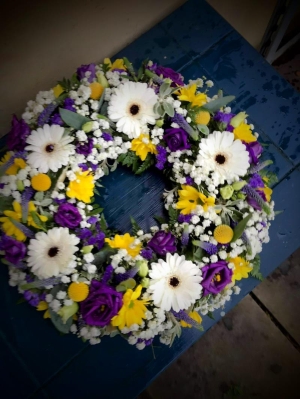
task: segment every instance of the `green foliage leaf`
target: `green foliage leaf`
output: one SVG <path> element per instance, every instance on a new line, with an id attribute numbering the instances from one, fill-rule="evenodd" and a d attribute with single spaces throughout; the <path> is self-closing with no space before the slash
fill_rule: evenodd
<path id="1" fill-rule="evenodd" d="M 134 289 L 136 285 L 136 281 L 132 278 L 130 278 L 126 280 L 121 282 L 116 288 L 117 291 L 120 292 L 124 292 L 128 290 L 129 289 Z"/>
<path id="2" fill-rule="evenodd" d="M 66 124 L 67 125 L 76 129 L 76 130 L 80 130 L 85 123 L 89 122 L 93 121 L 92 120 L 79 114 L 78 113 L 67 110 L 68 109 L 59 108 L 59 112 L 62 119 Z"/>
<path id="3" fill-rule="evenodd" d="M 47 232 L 46 226 L 45 225 L 41 220 L 36 212 L 32 211 L 30 213 L 32 217 L 35 224 L 42 230 Z"/>
<path id="4" fill-rule="evenodd" d="M 130 216 L 130 219 L 132 227 L 132 231 L 133 235 L 136 235 L 139 230 L 143 230 L 141 228 L 132 216 Z"/>
<path id="5" fill-rule="evenodd" d="M 210 311 L 207 313 L 207 315 L 210 319 L 215 320 L 213 313 Z"/>
<path id="6" fill-rule="evenodd" d="M 4 211 L 9 210 L 13 210 L 13 208 L 12 203 L 14 199 L 11 197 L 2 197 L 0 203 L 0 214 L 3 214 Z"/>
<path id="7" fill-rule="evenodd" d="M 170 95 L 172 91 L 172 88 L 171 88 L 169 83 L 165 82 L 160 86 L 159 94 L 161 97 L 165 97 Z"/>
<path id="8" fill-rule="evenodd" d="M 99 207 L 94 208 L 92 211 L 89 212 L 89 216 L 97 215 L 101 213 L 103 210 L 103 208 Z"/>
<path id="9" fill-rule="evenodd" d="M 70 328 L 73 322 L 73 319 L 71 318 L 68 319 L 64 325 L 63 320 L 63 319 L 49 307 L 49 314 L 50 312 L 51 321 L 59 332 L 66 334 L 70 331 Z"/>
<path id="10" fill-rule="evenodd" d="M 241 237 L 244 231 L 249 220 L 251 219 L 252 215 L 253 214 L 250 214 L 248 215 L 238 223 L 234 229 L 234 233 L 233 238 L 231 242 L 233 242 L 235 241 Z"/>
<path id="11" fill-rule="evenodd" d="M 125 65 L 127 70 L 134 79 L 136 82 L 137 80 L 136 74 L 132 65 L 129 60 L 125 57 L 123 57 L 124 65 Z"/>
<path id="12" fill-rule="evenodd" d="M 171 225 L 172 223 L 172 225 L 176 223 L 178 218 L 179 212 L 176 208 L 175 210 L 172 206 L 169 206 L 168 212 L 169 216 L 169 221 Z"/>
<path id="13" fill-rule="evenodd" d="M 250 273 L 251 276 L 258 279 L 258 280 L 263 281 L 263 276 L 261 272 L 260 271 L 260 256 L 258 255 L 257 254 L 252 262 L 253 268 Z"/>
<path id="14" fill-rule="evenodd" d="M 107 223 L 103 214 L 102 213 L 100 220 L 100 226 L 102 231 L 107 235 L 108 233 L 108 228 Z"/>
<path id="15" fill-rule="evenodd" d="M 161 103 L 157 102 L 154 106 L 154 108 L 153 108 L 155 113 L 162 117 L 163 115 L 164 117 L 165 111 L 163 105 Z"/>
<path id="16" fill-rule="evenodd" d="M 97 267 L 98 268 L 102 266 L 103 266 L 103 264 L 107 262 L 111 256 L 117 253 L 117 249 L 113 248 L 106 244 L 100 251 L 95 254 L 94 255 L 94 260 L 93 262 Z"/>
<path id="17" fill-rule="evenodd" d="M 209 128 L 205 125 L 198 124 L 197 127 L 200 132 L 204 135 L 207 136 L 209 133 Z"/>
<path id="18" fill-rule="evenodd" d="M 164 102 L 163 105 L 164 110 L 168 116 L 173 117 L 175 113 L 173 105 L 167 102 Z"/>
<path id="19" fill-rule="evenodd" d="M 154 219 L 161 225 L 161 224 L 165 224 L 166 223 L 166 219 L 165 218 L 158 215 L 153 216 Z"/>
<path id="20" fill-rule="evenodd" d="M 122 154 L 118 159 L 120 163 L 124 166 L 126 166 L 131 167 L 134 172 L 137 172 L 139 165 L 140 158 L 132 151 L 128 151 L 126 154 Z"/>
<path id="21" fill-rule="evenodd" d="M 137 169 L 135 173 L 137 174 L 137 175 L 142 173 L 149 168 L 154 164 L 154 157 L 149 154 L 148 154 L 145 160 L 146 161 L 143 161 L 142 165 Z"/>
<path id="22" fill-rule="evenodd" d="M 220 97 L 205 104 L 201 107 L 204 109 L 211 112 L 215 112 L 219 110 L 222 107 L 226 106 L 227 104 L 235 99 L 235 96 L 226 96 L 224 97 Z"/>

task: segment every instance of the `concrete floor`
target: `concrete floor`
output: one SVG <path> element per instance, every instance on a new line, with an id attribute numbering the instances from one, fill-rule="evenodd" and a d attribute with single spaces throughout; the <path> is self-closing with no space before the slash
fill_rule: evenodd
<path id="1" fill-rule="evenodd" d="M 299 347 L 300 343 L 300 320 L 298 314 L 300 302 L 299 284 L 300 280 L 300 251 L 298 251 L 275 272 L 254 290 L 253 296 L 247 297 L 208 333 L 173 364 L 141 395 L 140 399 L 181 398 L 197 399 L 240 398 L 260 398 L 290 399 L 299 397 L 297 389 L 300 361 Z M 0 96 L 2 100 L 0 110 L 1 136 L 8 132 L 12 112 L 20 115 L 27 101 L 33 98 L 38 91 L 51 88 L 60 77 L 71 75 L 78 65 L 100 60 L 117 52 L 145 32 L 187 0 L 128 0 L 124 2 L 117 0 L 91 0 L 87 2 L 76 0 L 13 1 L 2 0 L 0 10 L 2 16 L 13 14 L 13 18 L 2 18 L 0 26 Z M 257 49 L 277 0 L 207 0 L 226 20 Z"/>

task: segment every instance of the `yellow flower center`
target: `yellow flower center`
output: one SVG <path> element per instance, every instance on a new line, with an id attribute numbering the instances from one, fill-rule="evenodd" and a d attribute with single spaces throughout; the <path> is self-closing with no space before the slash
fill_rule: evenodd
<path id="1" fill-rule="evenodd" d="M 68 294 L 69 298 L 73 300 L 75 302 L 79 302 L 84 301 L 87 297 L 89 293 L 89 289 L 88 285 L 82 282 L 76 283 L 77 282 L 72 282 L 69 287 L 68 290 Z"/>
<path id="2" fill-rule="evenodd" d="M 51 186 L 51 180 L 49 176 L 45 174 L 39 174 L 37 175 L 32 177 L 31 182 L 32 187 L 37 191 L 47 191 Z"/>
<path id="3" fill-rule="evenodd" d="M 234 234 L 232 229 L 230 226 L 226 225 L 220 225 L 216 227 L 214 231 L 214 237 L 218 243 L 225 244 L 229 243 L 232 239 Z"/>

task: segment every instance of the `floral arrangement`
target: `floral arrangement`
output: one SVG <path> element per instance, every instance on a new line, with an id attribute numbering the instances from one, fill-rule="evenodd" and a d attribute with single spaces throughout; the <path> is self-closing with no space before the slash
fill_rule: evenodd
<path id="1" fill-rule="evenodd" d="M 21 119 L 14 116 L 6 142 L 8 150 L 0 162 L 1 227 L 0 248 L 3 263 L 9 266 L 10 286 L 16 286 L 27 302 L 48 318 L 61 333 L 72 333 L 96 345 L 103 336 L 120 334 L 139 349 L 149 346 L 157 335 L 162 343 L 170 345 L 183 328 L 201 328 L 202 315 L 210 316 L 235 294 L 240 292 L 239 281 L 250 276 L 260 278 L 259 257 L 263 243 L 269 242 L 268 229 L 274 213 L 270 187 L 275 177 L 264 169 L 271 161 L 259 161 L 264 148 L 258 143 L 253 124 L 248 124 L 245 111 L 234 115 L 227 105 L 235 97 L 207 94 L 214 83 L 204 77 L 185 84 L 181 74 L 146 60 L 137 72 L 125 57 L 112 63 L 108 58 L 101 64 L 82 65 L 70 80 L 63 79 L 52 90 L 39 92 L 34 101 L 29 101 Z M 132 218 L 132 231 L 122 234 L 106 224 L 104 214 L 94 198 L 102 177 L 114 171 L 118 164 L 125 165 L 138 175 L 153 166 L 165 174 L 172 188 L 164 193 L 166 218 L 157 217 L 158 224 L 145 233 Z"/>

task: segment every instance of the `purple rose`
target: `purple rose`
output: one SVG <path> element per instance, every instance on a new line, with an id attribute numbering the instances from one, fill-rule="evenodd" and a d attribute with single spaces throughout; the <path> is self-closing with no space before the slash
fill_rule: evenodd
<path id="1" fill-rule="evenodd" d="M 83 319 L 88 325 L 103 327 L 109 324 L 111 320 L 119 311 L 122 306 L 122 294 L 118 292 L 113 288 L 96 280 L 92 280 L 90 287 L 89 297 L 81 303 L 81 311 Z"/>
<path id="2" fill-rule="evenodd" d="M 165 78 L 169 78 L 170 79 L 175 83 L 171 85 L 174 86 L 176 84 L 180 86 L 183 86 L 184 84 L 182 75 L 174 71 L 173 69 L 161 66 L 157 66 L 157 64 L 154 64 L 151 68 L 152 71 L 159 76 L 162 75 L 164 79 Z"/>
<path id="3" fill-rule="evenodd" d="M 242 142 L 244 143 L 249 154 L 249 162 L 255 164 L 255 165 L 258 164 L 258 159 L 261 154 L 263 150 L 263 149 L 259 142 L 257 141 L 249 143 Z"/>
<path id="4" fill-rule="evenodd" d="M 89 82 L 91 83 L 96 76 L 96 71 L 95 64 L 89 64 L 87 65 L 80 65 L 82 66 L 77 69 L 77 75 L 79 80 L 81 80 L 87 77 L 86 74 L 88 72 L 90 73 L 88 79 Z"/>
<path id="5" fill-rule="evenodd" d="M 23 151 L 26 145 L 26 139 L 30 133 L 30 128 L 23 119 L 18 120 L 16 116 L 14 114 L 13 117 L 11 125 L 11 129 L 7 136 L 6 143 L 9 150 L 14 151 Z"/>
<path id="6" fill-rule="evenodd" d="M 172 152 L 174 152 L 178 150 L 183 150 L 191 148 L 188 142 L 188 135 L 186 131 L 184 129 L 180 128 L 170 128 L 165 130 L 164 139 L 167 144 L 167 145 Z"/>
<path id="7" fill-rule="evenodd" d="M 60 205 L 54 217 L 55 222 L 60 225 L 60 226 L 69 228 L 73 228 L 77 227 L 80 223 L 82 219 L 81 215 L 76 207 L 69 203 L 65 203 Z"/>
<path id="8" fill-rule="evenodd" d="M 81 143 L 82 142 L 77 143 L 76 147 L 76 151 L 78 154 L 82 154 L 86 156 L 90 154 L 92 154 L 91 153 L 93 149 L 94 143 L 93 138 L 87 138 L 89 139 L 85 142 Z"/>
<path id="9" fill-rule="evenodd" d="M 172 253 L 176 252 L 177 249 L 175 245 L 175 238 L 169 231 L 168 233 L 164 231 L 158 231 L 148 243 L 148 247 L 150 247 L 153 251 L 162 256 L 166 255 L 166 253 Z"/>
<path id="10" fill-rule="evenodd" d="M 201 269 L 202 271 L 202 275 L 203 279 L 201 283 L 203 288 L 203 295 L 205 296 L 209 294 L 217 294 L 221 291 L 231 282 L 233 273 L 231 269 L 229 269 L 226 261 L 222 260 L 215 263 L 209 264 L 205 266 Z"/>
<path id="11" fill-rule="evenodd" d="M 0 249 L 4 251 L 5 251 L 5 259 L 13 264 L 17 266 L 18 263 L 25 257 L 26 253 L 26 245 L 22 242 L 16 240 L 9 236 L 3 235 L 1 238 L 0 245 Z"/>

